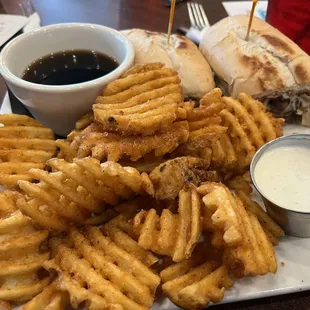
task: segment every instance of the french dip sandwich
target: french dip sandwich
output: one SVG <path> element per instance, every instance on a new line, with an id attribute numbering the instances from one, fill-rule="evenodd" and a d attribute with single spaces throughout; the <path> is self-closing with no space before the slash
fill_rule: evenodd
<path id="1" fill-rule="evenodd" d="M 291 89 L 302 83 L 302 86 L 298 86 L 298 93 L 303 87 L 308 88 L 310 80 L 310 57 L 291 40 L 272 26 L 257 17 L 254 17 L 248 42 L 245 40 L 249 18 L 247 15 L 238 15 L 223 19 L 208 29 L 205 30 L 200 45 L 200 49 L 202 53 L 206 58 L 215 74 L 217 85 L 222 88 L 224 93 L 233 97 L 237 97 L 240 92 L 244 92 L 254 95 L 264 93 L 264 96 L 256 96 L 266 102 L 271 110 L 276 109 L 277 115 L 285 117 L 294 113 L 301 115 L 302 123 L 310 126 L 308 121 L 310 108 L 310 101 L 307 96 L 303 96 L 302 101 L 296 105 L 296 96 L 288 97 L 288 93 L 296 93 Z M 283 92 L 277 92 L 277 100 L 269 101 L 268 98 L 269 94 L 274 98 L 276 93 L 270 91 L 284 89 Z M 285 99 L 285 105 L 280 101 Z M 290 108 L 289 114 L 287 111 L 288 105 Z"/>
<path id="2" fill-rule="evenodd" d="M 211 69 L 208 63 L 194 43 L 183 36 L 177 35 L 171 35 L 169 46 L 167 43 L 167 35 L 163 33 L 152 32 L 140 29 L 134 29 L 121 31 L 129 38 L 135 49 L 135 64 L 142 64 L 160 62 L 164 64 L 165 66 L 174 68 L 177 71 L 180 78 L 184 97 L 199 99 L 207 92 L 214 88 L 215 85 Z"/>

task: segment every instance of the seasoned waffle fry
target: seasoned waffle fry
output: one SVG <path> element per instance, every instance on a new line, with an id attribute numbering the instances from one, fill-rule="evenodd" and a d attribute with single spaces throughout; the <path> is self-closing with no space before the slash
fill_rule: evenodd
<path id="1" fill-rule="evenodd" d="M 119 163 L 120 164 L 123 166 L 130 166 L 136 169 L 141 173 L 144 172 L 149 173 L 158 166 L 163 163 L 167 161 L 167 159 L 165 158 L 160 157 L 156 157 L 152 154 L 153 155 L 146 155 L 144 156 L 140 159 L 136 161 L 124 160 L 120 160 Z"/>
<path id="2" fill-rule="evenodd" d="M 245 167 L 249 165 L 253 156 L 254 156 L 256 150 L 248 136 L 245 130 L 240 123 L 238 118 L 231 113 L 227 110 L 220 111 L 220 116 L 222 117 L 223 123 L 228 129 L 229 135 L 235 150 L 237 154 L 238 159 L 238 163 L 241 167 Z"/>
<path id="3" fill-rule="evenodd" d="M 119 132 L 125 135 L 135 135 L 139 134 L 146 135 L 150 135 L 157 131 L 166 131 L 177 118 L 177 111 L 179 105 L 183 100 L 182 92 L 177 72 L 169 68 L 160 68 L 155 64 L 153 68 L 149 65 L 144 69 L 140 66 L 136 69 L 131 69 L 129 73 L 125 74 L 122 78 L 108 84 L 103 91 L 103 96 L 97 98 L 96 103 L 93 107 L 95 120 L 101 124 L 104 130 L 109 131 Z M 151 90 L 147 87 L 150 83 L 153 85 Z M 111 104 L 111 98 L 113 96 L 113 103 Z"/>
<path id="4" fill-rule="evenodd" d="M 169 160 L 165 162 L 157 167 L 150 173 L 149 177 L 154 187 L 156 199 L 172 199 L 176 198 L 178 194 L 185 184 L 190 182 L 198 186 L 202 180 L 208 179 L 209 173 L 208 169 L 210 162 L 206 160 L 198 158 L 192 157 L 186 156 L 188 157 L 181 157 Z"/>
<path id="5" fill-rule="evenodd" d="M 203 96 L 200 101 L 200 106 L 208 106 L 213 103 L 222 104 L 222 92 L 220 88 L 214 88 L 214 89 L 210 91 Z"/>
<path id="6" fill-rule="evenodd" d="M 131 253 L 127 252 L 103 235 L 98 228 L 93 227 L 83 232 L 71 228 L 69 234 L 69 242 L 72 246 L 68 244 L 61 244 L 55 249 L 56 256 L 51 260 L 44 264 L 46 269 L 53 269 L 59 272 L 58 288 L 68 291 L 71 301 L 73 307 L 78 307 L 80 303 L 85 302 L 89 305 L 100 302 L 104 309 L 111 305 L 119 305 L 125 309 L 147 309 L 153 304 L 155 291 L 160 282 L 159 277 Z"/>
<path id="7" fill-rule="evenodd" d="M 0 309 L 3 310 L 12 310 L 12 305 L 8 302 L 4 301 L 0 301 Z"/>
<path id="8" fill-rule="evenodd" d="M 128 215 L 121 214 L 115 218 L 108 223 L 104 225 L 101 229 L 117 246 L 121 248 L 128 253 L 134 255 L 138 259 L 145 265 L 149 267 L 153 265 L 158 262 L 158 258 L 149 251 L 145 249 L 137 243 L 137 238 L 134 232 L 132 223 Z"/>
<path id="9" fill-rule="evenodd" d="M 254 99 L 249 95 L 245 93 L 239 93 L 238 99 L 243 106 L 244 106 L 247 111 L 253 118 L 263 137 L 265 143 L 283 135 L 283 129 L 282 127 L 285 121 L 283 118 L 274 118 L 270 112 L 268 112 L 266 106 L 262 103 Z"/>
<path id="10" fill-rule="evenodd" d="M 226 169 L 224 170 L 232 170 L 236 168 L 238 162 L 238 158 L 236 152 L 229 136 L 226 132 L 218 140 L 213 142 L 212 147 L 212 167 L 213 167 L 220 170 Z"/>
<path id="11" fill-rule="evenodd" d="M 113 162 L 108 162 L 101 164 L 98 160 L 91 158 L 86 158 L 82 159 L 75 159 L 73 163 L 69 163 L 62 159 L 52 159 L 47 163 L 53 168 L 54 172 L 49 172 L 37 169 L 31 169 L 29 172 L 33 178 L 40 181 L 39 183 L 33 183 L 25 181 L 18 181 L 19 186 L 27 195 L 18 200 L 18 205 L 22 212 L 31 218 L 41 226 L 57 230 L 67 230 L 69 223 L 83 224 L 86 219 L 90 217 L 91 213 L 101 213 L 104 209 L 104 204 L 106 203 L 114 205 L 118 203 L 119 199 L 127 199 L 137 193 L 141 194 L 145 193 L 154 194 L 152 184 L 147 175 L 142 175 L 135 169 L 131 167 L 125 167 Z"/>
<path id="12" fill-rule="evenodd" d="M 223 299 L 225 289 L 232 287 L 233 283 L 228 274 L 228 267 L 221 265 L 221 260 L 217 254 L 213 255 L 210 253 L 214 250 L 206 248 L 202 248 L 198 245 L 190 258 L 181 262 L 172 265 L 161 271 L 160 276 L 163 283 L 162 287 L 163 291 L 176 305 L 185 309 L 201 309 L 207 307 L 210 302 L 219 302 Z"/>
<path id="13" fill-rule="evenodd" d="M 98 125 L 92 124 L 90 130 L 73 141 L 71 147 L 77 151 L 77 157 L 81 158 L 91 156 L 100 160 L 108 160 L 117 162 L 121 159 L 130 159 L 131 161 L 135 161 L 147 154 L 154 154 L 155 157 L 160 157 L 175 150 L 177 146 L 184 142 L 188 139 L 188 123 L 185 121 L 173 123 L 168 132 L 160 133 L 150 136 L 123 136 L 113 133 L 102 132 Z"/>
<path id="14" fill-rule="evenodd" d="M 10 188 L 16 186 L 18 180 L 27 180 L 31 182 L 32 178 L 28 172 L 32 168 L 39 168 L 43 169 L 46 161 L 53 156 L 56 150 L 53 131 L 44 127 L 35 120 L 27 116 L 21 115 L 10 114 L 6 115 L 0 115 L 0 123 L 5 126 L 0 127 L 0 184 Z"/>
<path id="15" fill-rule="evenodd" d="M 246 173 L 242 175 L 238 175 L 226 181 L 227 185 L 230 189 L 237 191 L 235 192 L 241 191 L 249 195 L 252 193 L 252 189 L 251 184 L 252 183 L 251 178 L 248 171 Z"/>
<path id="16" fill-rule="evenodd" d="M 241 190 L 237 190 L 236 193 L 238 197 L 239 197 L 247 211 L 249 211 L 256 215 L 260 223 L 264 229 L 264 230 L 269 232 L 276 238 L 280 238 L 278 237 L 284 236 L 284 232 L 279 226 L 268 214 L 268 213 L 263 210 L 255 201 L 251 200 L 247 193 Z"/>
<path id="17" fill-rule="evenodd" d="M 77 152 L 72 148 L 71 147 L 71 142 L 67 140 L 59 139 L 55 142 L 56 145 L 59 149 L 58 155 L 57 156 L 58 158 L 66 160 L 68 162 L 72 162 L 74 158 L 78 157 L 77 156 Z"/>
<path id="18" fill-rule="evenodd" d="M 229 246 L 224 249 L 224 262 L 229 265 L 233 273 L 237 277 L 263 275 L 269 272 L 275 273 L 277 269 L 277 265 L 274 251 L 270 242 L 255 215 L 250 212 L 247 213 L 241 201 L 236 196 L 235 198 L 223 184 L 208 182 L 199 187 L 197 190 L 199 194 L 204 195 L 203 200 L 206 207 L 211 213 L 211 231 L 213 226 L 223 232 L 223 240 Z M 219 241 L 213 239 L 211 244 L 223 246 Z M 220 239 L 220 232 L 215 230 L 215 237 Z"/>
<path id="19" fill-rule="evenodd" d="M 248 276 L 264 275 L 269 272 L 276 273 L 277 269 L 277 264 L 273 247 L 260 224 L 256 216 L 249 211 L 247 217 L 245 212 L 243 220 L 247 237 L 242 244 L 234 248 L 229 248 L 224 251 L 224 261 L 231 266 L 231 269 L 234 275 L 239 278 L 241 277 Z"/>
<path id="20" fill-rule="evenodd" d="M 135 74 L 141 73 L 145 73 L 150 71 L 159 70 L 163 68 L 164 66 L 164 64 L 160 63 L 149 63 L 147 64 L 140 65 L 138 64 L 136 65 L 131 68 L 124 73 L 121 77 L 121 78 L 125 78 L 128 76 Z"/>
<path id="21" fill-rule="evenodd" d="M 210 228 L 216 232 L 219 230 L 223 232 L 222 237 L 226 245 L 230 247 L 240 244 L 246 238 L 244 231 L 240 210 L 240 204 L 238 204 L 235 198 L 229 190 L 222 184 L 212 182 L 208 182 L 201 185 L 198 189 L 199 194 L 204 195 L 203 200 L 206 210 L 203 215 L 213 222 L 209 224 Z M 213 245 L 217 244 L 213 239 Z M 216 238 L 219 235 L 215 234 Z"/>
<path id="22" fill-rule="evenodd" d="M 1 215 L 0 222 L 0 235 L 1 239 L 0 246 L 0 280 L 1 284 L 0 291 L 0 300 L 4 302 L 19 303 L 27 301 L 40 293 L 50 280 L 48 276 L 42 277 L 42 263 L 49 258 L 50 253 L 44 250 L 43 245 L 48 236 L 48 232 L 44 230 L 36 230 L 32 224 L 29 218 L 25 217 L 16 207 L 16 202 L 22 195 L 19 193 L 6 190 L 0 193 L 0 211 Z"/>
<path id="23" fill-rule="evenodd" d="M 159 217 L 156 213 L 156 210 L 152 209 L 148 211 L 142 211 L 134 217 L 134 228 L 139 237 L 138 242 L 140 246 L 155 253 L 172 257 L 173 261 L 178 262 L 190 257 L 191 254 L 200 236 L 201 230 L 200 201 L 194 185 L 190 185 L 179 192 L 179 201 L 178 214 L 173 214 L 168 209 L 164 209 Z"/>
<path id="24" fill-rule="evenodd" d="M 184 143 L 189 145 L 192 140 L 201 139 L 201 143 L 193 143 L 190 150 L 183 145 L 178 148 L 176 155 L 189 155 L 201 157 L 203 152 L 212 152 L 212 167 L 230 177 L 238 173 L 243 173 L 249 165 L 251 160 L 257 149 L 265 143 L 273 139 L 282 135 L 282 127 L 284 120 L 274 118 L 267 111 L 263 104 L 255 100 L 250 96 L 246 94 L 240 94 L 237 101 L 229 97 L 222 97 L 222 92 L 218 89 L 214 89 L 208 93 L 201 99 L 199 107 L 194 109 L 188 113 L 188 119 L 190 132 L 188 141 Z M 203 132 L 212 128 L 216 128 L 216 126 L 227 128 L 227 133 L 218 131 L 219 135 L 211 139 L 201 138 Z"/>
<path id="25" fill-rule="evenodd" d="M 190 129 L 188 140 L 184 143 L 178 147 L 174 153 L 176 155 L 187 155 L 187 156 L 199 154 L 200 151 L 206 148 L 210 148 L 214 142 L 218 140 L 226 131 L 225 127 L 218 125 L 212 125 L 191 131 Z"/>
<path id="26" fill-rule="evenodd" d="M 71 309 L 70 304 L 68 293 L 64 292 L 57 291 L 56 286 L 56 282 L 54 281 L 48 286 L 38 295 L 35 297 L 29 302 L 22 307 L 21 310 L 66 310 Z"/>

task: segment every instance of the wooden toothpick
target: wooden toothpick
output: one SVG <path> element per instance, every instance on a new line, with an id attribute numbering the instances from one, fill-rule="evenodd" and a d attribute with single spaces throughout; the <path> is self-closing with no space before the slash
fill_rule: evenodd
<path id="1" fill-rule="evenodd" d="M 172 0 L 171 3 L 170 13 L 168 29 L 168 34 L 167 43 L 169 46 L 170 40 L 170 39 L 172 28 L 174 16 L 176 0 Z"/>
<path id="2" fill-rule="evenodd" d="M 252 6 L 250 14 L 249 21 L 248 25 L 247 32 L 245 39 L 247 41 L 248 41 L 251 28 L 252 23 L 255 10 L 255 8 L 257 4 L 258 0 L 252 0 L 253 2 L 252 1 Z"/>

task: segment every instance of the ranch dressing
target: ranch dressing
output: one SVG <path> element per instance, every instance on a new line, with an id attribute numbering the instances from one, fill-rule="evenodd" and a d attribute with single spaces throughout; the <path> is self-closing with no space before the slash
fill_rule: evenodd
<path id="1" fill-rule="evenodd" d="M 263 195 L 271 201 L 284 208 L 301 212 L 310 212 L 310 145 L 296 145 L 295 143 L 273 148 L 265 152 L 257 162 L 254 171 L 254 177 L 257 185 Z"/>

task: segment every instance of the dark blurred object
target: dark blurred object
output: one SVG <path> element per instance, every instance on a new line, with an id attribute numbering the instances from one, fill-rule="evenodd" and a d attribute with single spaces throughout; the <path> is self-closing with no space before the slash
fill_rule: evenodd
<path id="1" fill-rule="evenodd" d="M 310 54 L 310 0 L 269 0 L 268 5 L 266 21 L 275 27 L 291 39 L 297 44 L 306 52 Z"/>
<path id="2" fill-rule="evenodd" d="M 271 111 L 276 117 L 284 117 L 288 122 L 297 123 L 310 127 L 310 85 L 308 82 L 307 84 L 295 85 L 291 87 L 267 91 L 253 96 L 256 99 L 264 103 Z"/>
<path id="3" fill-rule="evenodd" d="M 26 107 L 20 102 L 18 98 L 14 96 L 14 95 L 10 90 L 7 86 L 7 88 L 9 97 L 11 105 L 12 113 L 19 114 L 23 114 L 28 116 L 33 117 L 32 115 Z"/>
<path id="4" fill-rule="evenodd" d="M 164 4 L 166 7 L 170 7 L 171 5 L 171 0 L 164 0 Z M 184 0 L 176 0 L 176 4 L 180 3 L 181 2 L 186 1 Z"/>

